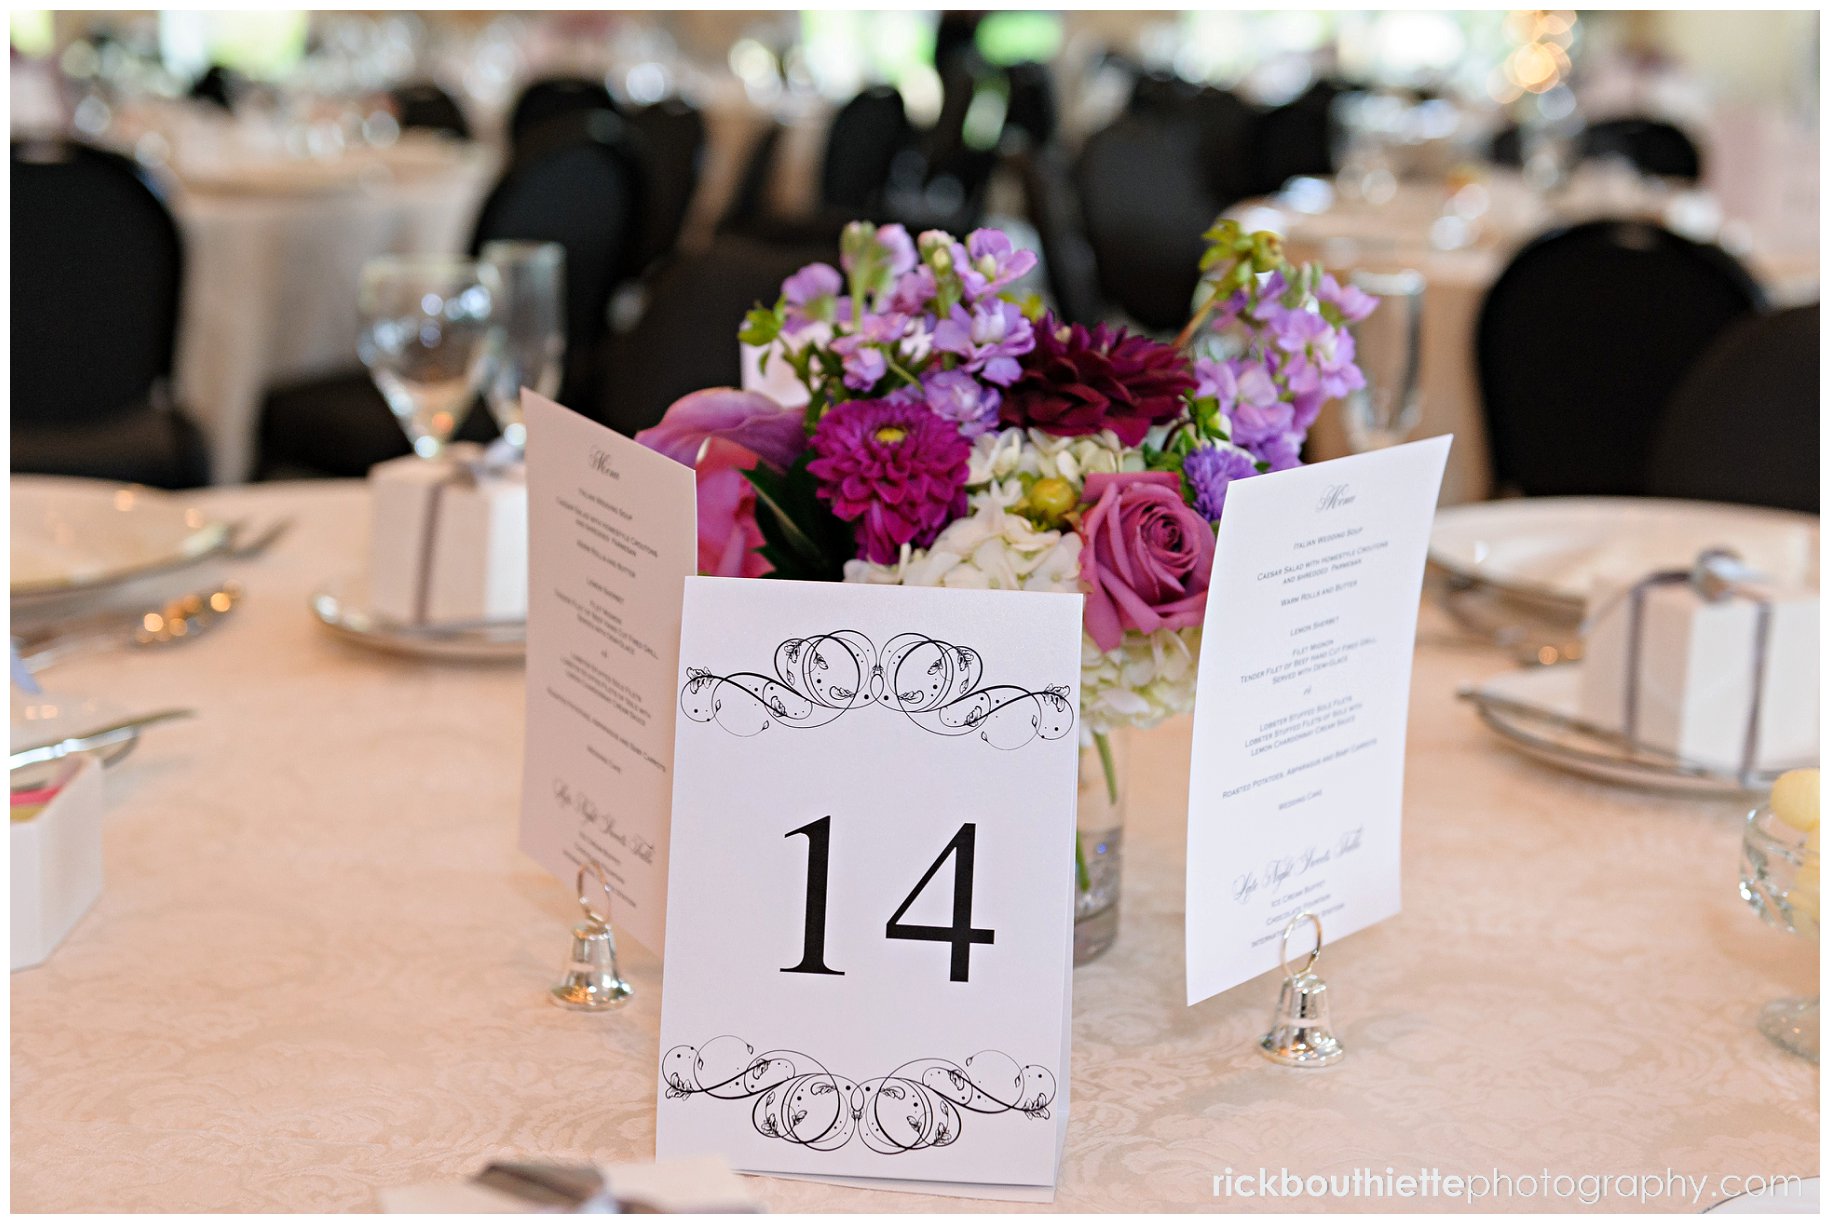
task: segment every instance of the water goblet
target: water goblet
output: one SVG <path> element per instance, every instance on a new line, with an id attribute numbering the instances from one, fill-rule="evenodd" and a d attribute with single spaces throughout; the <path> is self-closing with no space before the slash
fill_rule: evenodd
<path id="1" fill-rule="evenodd" d="M 456 256 L 385 256 L 367 262 L 361 276 L 359 355 L 418 456 L 437 459 L 473 404 L 487 367 L 492 306 L 499 291 L 495 269 Z"/>
<path id="2" fill-rule="evenodd" d="M 560 244 L 522 241 L 499 241 L 486 244 L 481 251 L 481 262 L 494 270 L 502 292 L 495 308 L 490 369 L 485 387 L 485 400 L 506 441 L 519 451 L 525 446 L 525 433 L 519 392 L 523 386 L 549 398 L 557 394 L 563 378 L 566 342 L 564 312 L 564 249 Z"/>
<path id="3" fill-rule="evenodd" d="M 1769 925 L 1814 939 L 1819 935 L 1820 857 L 1814 834 L 1807 834 L 1782 822 L 1770 804 L 1754 809 L 1749 815 L 1742 843 L 1740 894 Z M 1757 1025 L 1762 1033 L 1779 1046 L 1816 1064 L 1819 1060 L 1819 997 L 1778 999 L 1764 1006 Z"/>
<path id="4" fill-rule="evenodd" d="M 1421 417 L 1420 372 L 1421 319 L 1425 280 L 1417 271 L 1405 270 L 1394 272 L 1355 272 L 1351 283 L 1379 300 L 1378 307 L 1368 317 L 1351 325 L 1356 361 L 1365 377 L 1365 385 L 1349 393 L 1343 405 L 1349 445 L 1356 452 L 1375 450 L 1405 442 Z"/>

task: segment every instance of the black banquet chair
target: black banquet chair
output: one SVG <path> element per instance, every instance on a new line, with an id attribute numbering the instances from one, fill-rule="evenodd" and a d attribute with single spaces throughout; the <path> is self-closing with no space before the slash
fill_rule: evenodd
<path id="1" fill-rule="evenodd" d="M 618 113 L 620 109 L 603 81 L 577 77 L 556 77 L 534 81 L 525 88 L 511 109 L 508 126 L 511 145 L 518 147 L 527 136 L 554 119 L 583 112 L 604 111 Z"/>
<path id="2" fill-rule="evenodd" d="M 1520 251 L 1488 292 L 1477 321 L 1476 348 L 1479 380 L 1497 484 L 1528 495 L 1643 495 L 1652 440 L 1665 405 L 1697 356 L 1727 327 L 1764 306 L 1762 292 L 1744 269 L 1720 248 L 1697 244 L 1648 222 L 1600 220 L 1544 234 Z"/>
<path id="3" fill-rule="evenodd" d="M 480 210 L 471 245 L 472 254 L 496 239 L 555 242 L 565 247 L 566 368 L 559 399 L 589 416 L 594 414 L 598 356 L 612 294 L 634 272 L 643 214 L 641 168 L 627 128 L 616 115 L 600 111 L 561 116 L 529 134 Z M 263 407 L 261 432 L 262 474 L 267 477 L 300 475 L 361 476 L 376 463 L 410 452 L 406 438 L 364 371 L 353 371 L 272 391 Z M 481 405 L 470 413 L 457 437 L 485 441 L 496 429 Z"/>
<path id="4" fill-rule="evenodd" d="M 669 98 L 634 112 L 629 118 L 644 169 L 645 212 L 641 242 L 632 262 L 639 270 L 672 251 L 678 241 L 695 200 L 706 150 L 707 130 L 701 111 L 679 98 Z"/>
<path id="5" fill-rule="evenodd" d="M 1643 118 L 1622 118 L 1594 123 L 1584 131 L 1581 147 L 1584 159 L 1616 156 L 1624 158 L 1643 174 L 1696 182 L 1702 177 L 1702 159 L 1696 144 L 1683 130 L 1667 122 Z"/>
<path id="6" fill-rule="evenodd" d="M 465 114 L 452 96 L 436 83 L 424 81 L 397 86 L 391 93 L 401 129 L 430 131 L 463 140 L 470 140 L 472 132 Z"/>
<path id="7" fill-rule="evenodd" d="M 11 161 L 11 466 L 14 471 L 82 476 L 175 488 L 203 485 L 208 476 L 204 442 L 196 426 L 168 401 L 182 288 L 183 253 L 179 229 L 158 193 L 127 158 L 87 146 L 56 142 L 15 142 Z"/>
<path id="8" fill-rule="evenodd" d="M 896 155 L 909 146 L 913 135 L 900 92 L 887 85 L 867 88 L 844 105 L 834 117 L 829 132 L 820 177 L 820 200 L 826 208 L 862 217 L 881 205 Z"/>
<path id="9" fill-rule="evenodd" d="M 1646 490 L 1649 495 L 1761 505 L 1815 513 L 1820 512 L 1820 310 L 1817 303 L 1744 319 L 1730 326 L 1694 364 L 1678 387 L 1659 424 L 1651 453 Z"/>
<path id="10" fill-rule="evenodd" d="M 654 270 L 646 280 L 646 310 L 629 331 L 608 338 L 597 419 L 629 436 L 659 422 L 667 407 L 683 395 L 709 386 L 740 386 L 741 370 L 737 334 L 745 313 L 758 304 L 771 305 L 778 299 L 782 282 L 809 262 L 837 263 L 836 249 L 828 243 L 785 245 L 737 235 L 719 235 L 705 250 L 684 254 Z"/>

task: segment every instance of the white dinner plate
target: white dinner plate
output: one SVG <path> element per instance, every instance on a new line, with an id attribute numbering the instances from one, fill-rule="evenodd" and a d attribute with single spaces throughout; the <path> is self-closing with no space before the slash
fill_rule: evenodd
<path id="1" fill-rule="evenodd" d="M 1704 1213 L 1733 1214 L 1819 1214 L 1821 1180 L 1818 1176 L 1803 1177 L 1798 1184 L 1772 1187 L 1737 1195 L 1706 1209 Z"/>
<path id="2" fill-rule="evenodd" d="M 63 477 L 15 476 L 11 482 L 11 597 L 16 600 L 62 595 L 108 586 L 190 563 L 223 547 L 229 536 L 229 524 L 175 496 L 136 486 Z"/>
<path id="3" fill-rule="evenodd" d="M 1463 690 L 1459 695 L 1474 705 L 1484 725 L 1517 751 L 1564 770 L 1601 781 L 1659 791 L 1726 798 L 1765 792 L 1784 769 L 1814 765 L 1815 761 L 1804 761 L 1756 774 L 1745 785 L 1731 773 L 1679 760 L 1651 750 L 1637 748 L 1603 730 L 1583 723 L 1580 706 L 1581 663 L 1511 670 Z"/>
<path id="4" fill-rule="evenodd" d="M 323 626 L 337 636 L 366 647 L 390 653 L 429 658 L 481 662 L 512 661 L 525 657 L 525 621 L 475 622 L 463 625 L 402 625 L 376 615 L 370 610 L 367 576 L 354 576 L 326 582 L 309 601 L 313 614 Z"/>
<path id="5" fill-rule="evenodd" d="M 1626 580 L 1660 569 L 1687 568 L 1705 548 L 1730 548 L 1757 572 L 1785 585 L 1818 586 L 1818 518 L 1789 511 L 1688 501 L 1626 498 L 1544 498 L 1507 500 L 1443 508 L 1436 516 L 1430 550 L 1430 561 L 1455 576 L 1580 609 L 1598 578 Z"/>

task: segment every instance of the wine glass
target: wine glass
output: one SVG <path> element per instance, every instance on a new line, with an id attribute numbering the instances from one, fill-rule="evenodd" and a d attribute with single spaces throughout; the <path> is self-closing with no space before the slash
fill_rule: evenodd
<path id="1" fill-rule="evenodd" d="M 1358 453 L 1401 444 L 1417 426 L 1421 417 L 1420 370 L 1421 320 L 1425 281 L 1415 270 L 1391 272 L 1355 272 L 1351 278 L 1354 285 L 1379 300 L 1375 311 L 1350 327 L 1355 344 L 1355 359 L 1366 379 L 1362 387 L 1349 393 L 1345 403 L 1345 422 L 1350 446 Z"/>
<path id="2" fill-rule="evenodd" d="M 476 397 L 487 364 L 492 306 L 500 291 L 494 269 L 458 256 L 383 256 L 365 263 L 361 279 L 359 356 L 420 457 L 432 459 L 439 457 Z"/>
<path id="3" fill-rule="evenodd" d="M 566 342 L 564 322 L 564 249 L 560 244 L 523 241 L 495 241 L 482 247 L 481 262 L 494 270 L 502 290 L 495 309 L 490 369 L 485 388 L 485 400 L 506 441 L 519 451 L 525 444 L 525 430 L 519 392 L 523 386 L 550 398 L 557 394 L 562 380 Z"/>
<path id="4" fill-rule="evenodd" d="M 1803 832 L 1781 821 L 1769 803 L 1750 812 L 1743 840 L 1739 893 L 1767 923 L 1786 931 L 1814 938 L 1819 934 L 1820 858 L 1815 835 Z M 1819 1062 L 1819 998 L 1785 998 L 1768 1003 L 1761 1011 L 1758 1026 L 1761 1032 L 1781 1047 L 1814 1063 Z"/>

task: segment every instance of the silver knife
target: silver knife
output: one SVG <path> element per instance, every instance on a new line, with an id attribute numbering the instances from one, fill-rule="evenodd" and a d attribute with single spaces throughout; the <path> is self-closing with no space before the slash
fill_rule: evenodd
<path id="1" fill-rule="evenodd" d="M 143 728 L 160 723 L 193 717 L 196 711 L 186 708 L 175 708 L 138 716 L 99 728 L 79 736 L 70 737 L 54 742 L 13 752 L 9 758 L 9 770 L 60 759 L 71 754 L 109 746 L 134 737 Z"/>

